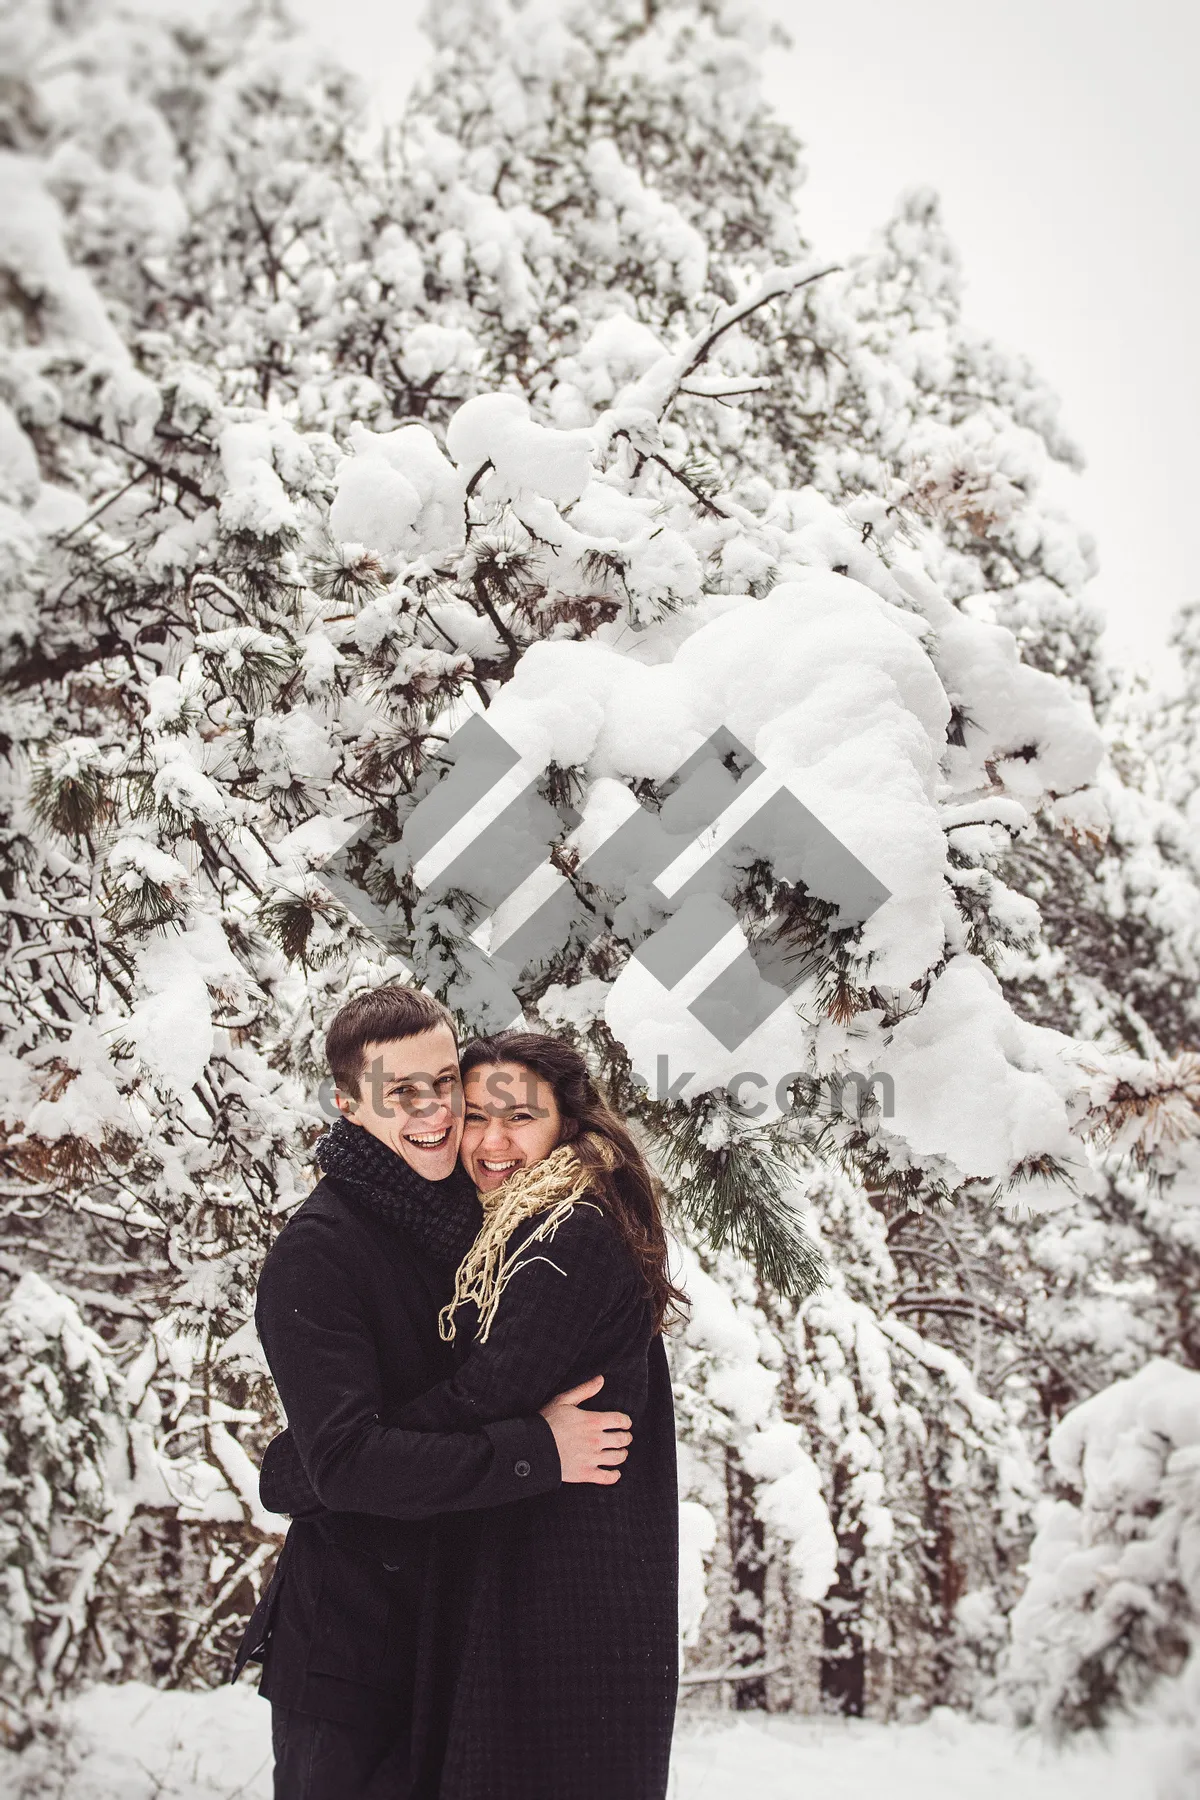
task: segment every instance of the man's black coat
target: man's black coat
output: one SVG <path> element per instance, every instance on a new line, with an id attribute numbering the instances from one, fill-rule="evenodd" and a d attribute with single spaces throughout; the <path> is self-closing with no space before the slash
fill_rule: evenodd
<path id="1" fill-rule="evenodd" d="M 433 1520 L 468 1509 L 491 1508 L 561 1487 L 560 1464 L 550 1427 L 536 1412 L 463 1431 L 411 1431 L 386 1422 L 454 1371 L 455 1354 L 438 1339 L 437 1314 L 449 1294 L 453 1271 L 397 1222 L 363 1206 L 351 1187 L 326 1176 L 281 1232 L 263 1263 L 255 1319 L 304 1470 L 326 1512 L 294 1520 L 269 1587 L 246 1632 L 237 1666 L 265 1650 L 261 1691 L 275 1703 L 350 1723 L 408 1714 L 415 1685 L 431 1678 L 418 1662 L 445 1603 L 436 1591 Z"/>

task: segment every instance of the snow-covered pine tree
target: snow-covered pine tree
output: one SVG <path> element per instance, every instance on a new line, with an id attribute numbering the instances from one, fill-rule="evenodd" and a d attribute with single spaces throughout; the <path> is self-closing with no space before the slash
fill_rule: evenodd
<path id="1" fill-rule="evenodd" d="M 26 1707 L 32 1699 L 48 1701 L 76 1660 L 85 1634 L 94 1572 L 118 1540 L 128 1515 L 113 1494 L 109 1465 L 120 1449 L 123 1430 L 121 1383 L 108 1345 L 85 1325 L 75 1304 L 30 1270 L 22 1274 L 0 1311 L 0 1574 L 5 1600 L 0 1612 L 0 1742 L 20 1745 L 26 1728 Z"/>
<path id="2" fill-rule="evenodd" d="M 967 612 L 1009 624 L 1030 662 L 1067 677 L 1099 704 L 1108 754 L 1088 795 L 1059 799 L 1014 833 L 1008 853 L 972 870 L 976 848 L 955 834 L 965 882 L 1002 879 L 1013 895 L 1006 933 L 991 933 L 985 953 L 1021 1015 L 1103 1045 L 1116 1062 L 1098 1061 L 1093 1121 L 1111 1151 L 1098 1166 L 1095 1191 L 1034 1230 L 1013 1227 L 964 1200 L 946 1217 L 911 1210 L 893 1219 L 893 1245 L 906 1282 L 896 1309 L 966 1355 L 996 1393 L 1011 1379 L 1037 1397 L 1027 1419 L 1036 1442 L 1065 1408 L 1152 1350 L 1192 1360 L 1195 1328 L 1186 1272 L 1192 1255 L 1191 1178 L 1167 1147 L 1196 1132 L 1195 1075 L 1189 1052 L 1196 1043 L 1200 906 L 1193 838 L 1179 804 L 1147 759 L 1153 743 L 1179 768 L 1188 734 L 1125 702 L 1097 652 L 1098 619 L 1082 588 L 1093 564 L 1091 545 L 1037 498 L 1040 471 L 1048 454 L 1071 466 L 1079 459 L 1057 423 L 1057 404 L 1023 360 L 971 337 L 958 317 L 957 266 L 928 195 L 915 193 L 857 268 L 853 298 L 872 346 L 886 343 L 889 355 L 858 381 L 874 398 L 851 446 L 904 441 L 893 465 L 906 479 L 897 497 L 910 531 L 913 510 L 937 529 L 918 531 L 924 565 Z M 819 286 L 805 300 L 814 309 L 831 303 L 832 291 Z M 897 384 L 896 362 L 912 380 Z"/>
<path id="3" fill-rule="evenodd" d="M 1045 834 L 1018 842 L 1002 866 L 1007 880 L 1037 901 L 1042 921 L 1041 939 L 1008 947 L 997 964 L 1006 991 L 1024 1014 L 1103 1046 L 1094 1068 L 1095 1187 L 1072 1207 L 1026 1231 L 991 1226 L 961 1210 L 938 1226 L 954 1259 L 914 1264 L 910 1306 L 926 1301 L 965 1342 L 985 1320 L 994 1323 L 992 1381 L 1011 1368 L 1033 1385 L 1043 1433 L 1070 1406 L 1156 1353 L 1196 1366 L 1198 1343 L 1194 1285 L 1197 1100 L 1196 1042 L 1200 1024 L 1200 863 L 1185 813 L 1168 792 L 1160 708 L 1142 682 L 1116 690 L 1103 711 L 1106 756 L 1096 786 L 1104 824 L 1067 838 Z"/>
<path id="4" fill-rule="evenodd" d="M 139 1424 L 172 1449 L 167 1476 L 140 1489 L 137 1516 L 110 1557 L 88 1570 L 75 1666 L 179 1680 L 222 1669 L 222 1642 L 268 1562 L 274 1528 L 258 1506 L 253 1465 L 229 1424 L 248 1429 L 271 1402 L 246 1324 L 256 1270 L 279 1209 L 297 1197 L 298 1160 L 320 1119 L 312 1100 L 268 1064 L 287 965 L 249 921 L 272 863 L 239 785 L 261 779 L 231 752 L 253 724 L 242 703 L 268 701 L 296 669 L 294 626 L 301 585 L 289 560 L 293 504 L 271 461 L 272 430 L 292 493 L 325 492 L 316 456 L 282 422 L 226 404 L 220 369 L 201 370 L 157 319 L 189 217 L 186 128 L 213 148 L 230 68 L 249 81 L 256 54 L 272 56 L 244 14 L 198 44 L 192 25 L 87 8 L 57 37 L 33 14 L 7 189 L 22 201 L 4 240 L 8 321 L 5 377 L 14 477 L 6 508 L 4 965 L 6 1250 L 21 1265 L 47 1268 L 86 1304 L 132 1379 Z M 270 821 L 287 805 L 277 746 L 262 782 Z M 145 163 L 179 178 L 164 191 L 139 179 Z M 204 660 L 229 678 L 205 691 Z M 298 80 L 297 107 L 324 94 Z"/>
<path id="5" fill-rule="evenodd" d="M 771 254 L 797 254 L 801 242 L 785 207 L 747 207 L 745 196 L 786 196 L 796 176 L 794 146 L 781 134 L 755 140 L 757 182 L 728 178 L 742 147 L 729 124 L 759 119 L 745 47 L 714 10 L 665 7 L 648 19 L 620 6 L 604 9 L 488 9 L 441 9 L 435 25 L 441 53 L 406 122 L 396 215 L 410 238 L 436 247 L 438 317 L 455 321 L 481 349 L 449 369 L 454 399 L 471 362 L 544 406 L 564 428 L 587 426 L 655 352 L 645 327 L 662 331 L 740 290 Z M 654 463 L 688 491 L 709 531 L 706 588 L 760 591 L 780 565 L 778 538 L 758 543 L 735 514 L 741 486 L 761 468 L 790 486 L 822 467 L 836 499 L 863 480 L 861 459 L 839 474 L 847 440 L 881 442 L 893 461 L 877 455 L 870 472 L 891 501 L 912 500 L 909 534 L 939 574 L 949 559 L 959 592 L 1027 579 L 1044 541 L 1057 554 L 1057 584 L 1076 590 L 1087 572 L 1086 550 L 1025 520 L 1020 561 L 1011 540 L 1013 515 L 1030 501 L 1038 470 L 1030 423 L 1040 428 L 1052 453 L 1067 454 L 1048 398 L 1023 365 L 985 345 L 960 344 L 954 308 L 939 319 L 941 369 L 953 369 L 954 400 L 944 399 L 908 340 L 930 353 L 930 319 L 910 305 L 914 278 L 944 296 L 950 289 L 935 265 L 948 259 L 927 200 L 913 200 L 892 233 L 908 263 L 898 274 L 883 251 L 836 288 L 824 325 L 849 354 L 829 354 L 786 295 L 713 342 L 711 381 L 692 372 L 671 413 L 685 424 L 689 456 Z M 503 539 L 488 548 L 487 579 L 511 633 L 506 665 L 539 629 L 525 617 L 536 597 L 516 506 Z M 749 497 L 770 520 L 813 526 L 799 560 L 840 571 L 869 568 L 854 534 L 834 532 L 814 490 L 782 507 L 760 481 Z M 637 571 L 631 558 L 592 602 L 606 638 L 622 596 L 637 598 Z M 747 1186 L 761 1167 L 736 1129 L 715 1159 Z M 420 164 L 433 130 L 453 138 L 455 149 L 439 145 L 440 209 L 429 206 Z M 912 488 L 921 458 L 909 443 L 919 428 L 925 457 L 935 439 L 944 487 Z M 665 154 L 667 116 L 676 140 L 704 146 L 702 174 Z M 716 206 L 738 208 L 737 233 L 688 235 Z M 1022 931 L 1031 915 L 996 893 L 1003 931 Z M 704 386 L 729 398 L 763 391 L 739 411 L 704 404 Z M 859 319 L 873 312 L 889 322 L 867 346 Z M 976 432 L 960 456 L 949 429 L 965 422 Z M 954 510 L 965 457 L 973 501 Z M 412 396 L 413 411 L 436 420 L 435 396 Z M 1000 808 L 1006 828 L 1029 827 L 1025 811 Z M 571 298 L 546 330 L 545 311 L 560 292 Z M 829 373 L 854 357 L 855 374 L 830 386 Z M 881 390 L 890 404 L 884 428 L 874 429 Z M 414 341 L 452 347 L 422 325 Z M 719 504 L 721 477 L 728 477 L 734 508 Z M 1001 833 L 984 841 L 985 860 L 1006 841 Z M 698 447 L 709 488 L 692 477 Z M 647 265 L 646 243 L 670 250 Z M 880 507 L 880 535 L 895 533 Z M 554 620 L 543 597 L 541 629 Z M 789 406 L 790 439 L 778 423 Z M 613 320 L 614 298 L 627 316 Z"/>
<path id="6" fill-rule="evenodd" d="M 1158 1725 L 1184 1726 L 1161 1743 L 1167 1753 L 1158 1790 L 1164 1800 L 1180 1800 L 1193 1790 L 1200 1763 L 1195 1707 L 1200 1616 L 1200 1568 L 1196 1555 L 1200 1509 L 1200 1373 L 1164 1359 L 1152 1359 L 1133 1376 L 1106 1387 L 1066 1414 L 1051 1437 L 1050 1456 L 1064 1495 L 1048 1510 L 1032 1547 L 1029 1584 L 1013 1614 L 1013 1642 L 1004 1673 L 1019 1718 L 1058 1739 L 1071 1732 L 1101 1729 L 1148 1700 L 1157 1708 Z"/>
<path id="7" fill-rule="evenodd" d="M 704 1667 L 722 1672 L 741 1705 L 890 1712 L 928 1699 L 961 1704 L 992 1674 L 1005 1614 L 1015 1595 L 1037 1481 L 1022 1435 L 1002 1405 L 986 1395 L 965 1362 L 892 1315 L 899 1285 L 882 1215 L 856 1183 L 816 1168 L 804 1190 L 806 1215 L 830 1252 L 831 1284 L 797 1310 L 755 1282 L 745 1266 L 725 1257 L 709 1272 L 693 1257 L 686 1272 L 695 1310 L 675 1356 L 681 1403 L 682 1480 L 693 1504 L 725 1522 L 730 1555 L 714 1560 L 707 1625 L 700 1646 Z M 768 1672 L 755 1682 L 740 1672 L 739 1663 Z"/>

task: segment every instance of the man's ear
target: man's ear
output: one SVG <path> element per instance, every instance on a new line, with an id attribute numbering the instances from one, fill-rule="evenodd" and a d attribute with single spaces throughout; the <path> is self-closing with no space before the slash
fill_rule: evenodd
<path id="1" fill-rule="evenodd" d="M 335 1103 L 338 1109 L 345 1117 L 350 1118 L 357 1110 L 360 1104 L 360 1100 L 352 1096 L 346 1095 L 339 1091 L 335 1091 Z"/>

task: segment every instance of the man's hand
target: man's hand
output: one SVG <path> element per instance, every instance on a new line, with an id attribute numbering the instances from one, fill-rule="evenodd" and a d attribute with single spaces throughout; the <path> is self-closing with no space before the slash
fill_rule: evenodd
<path id="1" fill-rule="evenodd" d="M 564 1483 L 614 1484 L 620 1479 L 619 1464 L 625 1461 L 632 1438 L 630 1417 L 621 1413 L 605 1413 L 583 1409 L 581 1403 L 598 1392 L 604 1381 L 603 1376 L 597 1376 L 584 1384 L 560 1395 L 540 1410 L 554 1434 Z"/>

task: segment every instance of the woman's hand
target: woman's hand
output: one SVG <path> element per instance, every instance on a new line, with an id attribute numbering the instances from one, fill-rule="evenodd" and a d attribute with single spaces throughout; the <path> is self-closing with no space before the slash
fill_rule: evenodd
<path id="1" fill-rule="evenodd" d="M 551 1427 L 558 1451 L 564 1483 L 614 1484 L 620 1480 L 619 1464 L 625 1461 L 632 1438 L 630 1417 L 622 1413 L 606 1413 L 584 1409 L 581 1403 L 596 1394 L 603 1385 L 604 1377 L 599 1376 L 559 1396 L 540 1410 Z"/>

